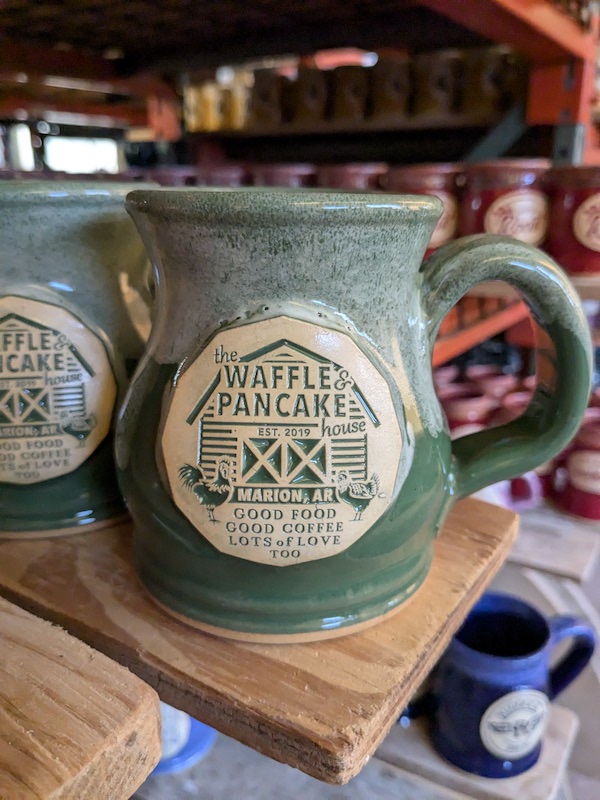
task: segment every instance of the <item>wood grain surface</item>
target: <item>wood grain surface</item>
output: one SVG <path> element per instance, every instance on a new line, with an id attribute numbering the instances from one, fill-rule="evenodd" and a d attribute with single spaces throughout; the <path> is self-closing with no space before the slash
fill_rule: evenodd
<path id="1" fill-rule="evenodd" d="M 437 754 L 430 743 L 426 730 L 426 723 L 421 720 L 414 721 L 407 730 L 398 725 L 385 740 L 375 755 L 380 759 L 449 789 L 456 791 L 476 800 L 557 800 L 579 726 L 578 716 L 568 709 L 553 705 L 539 760 L 530 770 L 513 778 L 490 779 L 471 774 L 455 767 Z"/>
<path id="2" fill-rule="evenodd" d="M 511 512 L 471 499 L 455 505 L 435 546 L 435 556 L 428 579 L 412 600 L 398 614 L 363 632 L 325 642 L 289 645 L 260 645 L 233 642 L 203 634 L 166 615 L 146 595 L 137 580 L 131 564 L 130 530 L 127 525 L 62 540 L 0 543 L 0 594 L 47 619 L 58 622 L 78 637 L 125 665 L 157 689 L 161 699 L 265 754 L 331 783 L 343 783 L 359 772 L 440 655 L 467 612 L 503 562 L 517 534 L 517 517 Z"/>
<path id="3" fill-rule="evenodd" d="M 160 758 L 161 748 L 159 703 L 156 693 L 130 672 L 53 625 L 0 598 L 0 799 L 10 800 L 127 800 L 148 775 Z"/>

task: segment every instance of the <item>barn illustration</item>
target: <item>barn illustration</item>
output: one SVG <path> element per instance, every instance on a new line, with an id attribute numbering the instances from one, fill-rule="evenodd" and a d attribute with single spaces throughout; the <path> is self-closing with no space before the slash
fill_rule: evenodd
<path id="1" fill-rule="evenodd" d="M 222 364 L 189 415 L 186 422 L 193 428 L 197 427 L 197 461 L 208 478 L 215 474 L 221 459 L 228 458 L 230 482 L 235 486 L 263 488 L 292 487 L 298 489 L 335 488 L 337 474 L 344 472 L 353 481 L 366 480 L 368 473 L 368 432 L 380 424 L 366 397 L 346 369 L 326 358 L 285 338 L 240 358 L 236 368 Z M 227 408 L 219 407 L 224 386 L 231 388 L 233 374 L 237 376 L 234 389 L 238 394 L 229 399 Z M 293 376 L 298 379 L 274 389 L 268 376 Z M 258 374 L 262 378 L 258 386 L 252 384 Z"/>
<path id="2" fill-rule="evenodd" d="M 83 420 L 86 416 L 85 382 L 95 374 L 92 368 L 77 350 L 61 332 L 14 313 L 10 313 L 0 318 L 0 379 L 0 426 L 40 424 L 63 421 L 63 430 L 79 438 L 86 438 L 95 422 L 91 420 L 85 425 L 70 429 L 72 420 Z M 58 372 L 51 357 L 59 351 L 64 355 L 62 369 Z M 68 380 L 54 384 L 48 379 L 59 374 Z"/>

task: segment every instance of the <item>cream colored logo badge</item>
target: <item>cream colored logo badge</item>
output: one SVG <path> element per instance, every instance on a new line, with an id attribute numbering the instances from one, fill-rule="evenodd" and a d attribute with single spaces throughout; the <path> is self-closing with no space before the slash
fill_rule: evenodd
<path id="1" fill-rule="evenodd" d="M 14 296 L 0 297 L 0 483 L 29 484 L 44 481 L 73 471 L 87 459 L 109 432 L 116 395 L 116 384 L 105 349 L 99 338 L 71 313 L 58 306 Z"/>
<path id="2" fill-rule="evenodd" d="M 593 494 L 598 494 L 600 491 L 600 452 L 591 450 L 577 451 L 570 455 L 567 464 L 567 469 L 569 481 L 576 489 Z"/>
<path id="3" fill-rule="evenodd" d="M 600 252 L 600 194 L 594 194 L 587 198 L 577 209 L 573 217 L 573 232 L 576 239 L 587 248 L 595 251 Z"/>
<path id="4" fill-rule="evenodd" d="M 525 689 L 512 692 L 500 698 L 487 708 L 480 722 L 480 737 L 487 750 L 493 755 L 501 759 L 513 760 L 528 755 L 539 743 L 544 733 L 548 718 L 549 702 L 547 696 L 538 690 Z"/>
<path id="5" fill-rule="evenodd" d="M 347 334 L 282 316 L 220 332 L 177 381 L 161 438 L 166 470 L 175 503 L 197 528 L 218 550 L 244 559 L 276 566 L 286 566 L 335 555 L 359 540 L 392 502 L 402 443 L 398 421 L 386 379 Z"/>
<path id="6" fill-rule="evenodd" d="M 539 245 L 546 237 L 548 221 L 548 203 L 543 193 L 533 190 L 521 190 L 506 193 L 494 200 L 486 211 L 484 219 L 484 230 L 488 233 L 510 236 L 531 245 Z"/>

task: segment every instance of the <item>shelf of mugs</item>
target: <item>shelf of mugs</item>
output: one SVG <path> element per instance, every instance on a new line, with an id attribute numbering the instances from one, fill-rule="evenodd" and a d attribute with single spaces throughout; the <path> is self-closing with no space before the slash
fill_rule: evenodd
<path id="1" fill-rule="evenodd" d="M 351 63 L 336 63 L 334 54 L 328 59 L 325 52 L 297 60 L 294 76 L 282 64 L 267 68 L 236 70 L 230 84 L 209 81 L 184 88 L 184 115 L 187 131 L 227 137 L 275 137 L 421 130 L 425 129 L 491 127 L 504 117 L 508 110 L 525 102 L 529 66 L 525 59 L 504 46 L 488 46 L 461 51 L 456 49 L 425 52 L 412 56 L 405 51 L 381 50 L 374 64 L 363 63 L 359 50 Z"/>
<path id="2" fill-rule="evenodd" d="M 434 664 L 472 606 L 502 564 L 516 537 L 517 521 L 514 513 L 473 500 L 464 500 L 452 509 L 441 533 L 435 541 L 432 567 L 421 591 L 390 617 L 363 631 L 329 641 L 275 645 L 249 644 L 204 634 L 174 619 L 152 602 L 137 579 L 133 568 L 129 523 L 53 540 L 11 540 L 0 542 L 0 594 L 40 616 L 65 627 L 69 632 L 122 664 L 158 690 L 161 700 L 270 756 L 328 782 L 343 783 L 360 771 Z"/>
<path id="3" fill-rule="evenodd" d="M 309 121 L 284 122 L 273 126 L 250 125 L 243 128 L 221 128 L 211 131 L 196 130 L 191 132 L 192 137 L 254 138 L 268 137 L 322 136 L 341 134 L 380 133 L 386 132 L 419 131 L 436 129 L 465 128 L 490 128 L 502 119 L 499 114 L 483 113 L 475 110 L 471 112 L 440 112 L 410 116 L 403 114 L 390 114 L 378 116 L 374 118 L 349 119 L 328 119 Z"/>
<path id="4" fill-rule="evenodd" d="M 128 798 L 143 782 L 160 758 L 161 748 L 159 703 L 156 692 L 126 669 L 55 626 L 0 598 L 0 638 L 3 642 L 0 663 L 0 739 L 3 743 L 0 765 L 0 798 L 74 798 L 91 800 Z"/>
<path id="5" fill-rule="evenodd" d="M 425 778 L 446 788 L 460 793 L 460 797 L 486 800 L 556 800 L 567 769 L 570 756 L 579 728 L 579 719 L 573 711 L 553 704 L 544 738 L 540 757 L 537 763 L 527 771 L 514 777 L 497 779 L 480 777 L 455 767 L 435 752 L 427 734 L 426 723 L 421 720 L 411 721 L 408 727 L 396 726 L 375 753 L 377 758 L 411 773 Z"/>
<path id="6" fill-rule="evenodd" d="M 173 87 L 157 75 L 143 74 L 127 77 L 120 75 L 114 61 L 91 52 L 79 52 L 73 49 L 61 50 L 45 44 L 7 41 L 3 40 L 0 70 L 0 120 L 43 120 L 66 125 L 107 127 L 118 129 L 148 127 L 147 137 L 153 140 L 180 138 L 180 122 L 166 135 L 164 120 L 159 119 L 177 108 L 177 96 Z"/>

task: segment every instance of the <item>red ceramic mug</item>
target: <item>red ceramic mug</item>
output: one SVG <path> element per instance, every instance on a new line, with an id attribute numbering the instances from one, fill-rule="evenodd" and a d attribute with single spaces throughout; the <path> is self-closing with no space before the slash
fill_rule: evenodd
<path id="1" fill-rule="evenodd" d="M 322 165 L 318 167 L 317 182 L 318 186 L 325 188 L 332 188 L 360 190 L 376 190 L 380 188 L 380 180 L 387 171 L 387 164 L 378 162 L 366 162 L 364 163 L 355 163 Z"/>
<path id="2" fill-rule="evenodd" d="M 492 365 L 477 365 L 472 367 L 467 368 L 466 375 L 467 379 L 474 382 L 479 385 L 483 392 L 496 398 L 501 398 L 505 396 L 515 389 L 519 381 L 517 377 L 512 373 L 505 373 L 501 367 Z"/>
<path id="3" fill-rule="evenodd" d="M 600 166 L 566 166 L 553 168 L 544 176 L 544 185 L 551 201 L 550 212 L 550 222 L 545 249 L 571 274 L 600 275 Z"/>
<path id="4" fill-rule="evenodd" d="M 257 163 L 252 166 L 252 181 L 254 186 L 263 186 L 297 188 L 314 185 L 316 170 L 312 164 L 304 163 Z"/>
<path id="5" fill-rule="evenodd" d="M 545 159 L 506 159 L 465 166 L 465 180 L 460 213 L 460 235 L 483 233 L 507 235 L 532 245 L 540 245 L 546 237 L 548 222 L 548 205 L 546 197 L 542 190 L 542 177 L 550 165 Z"/>
<path id="6" fill-rule="evenodd" d="M 443 202 L 443 211 L 431 237 L 425 256 L 426 257 L 443 245 L 456 238 L 458 226 L 458 189 L 462 176 L 462 167 L 455 163 L 431 163 L 391 167 L 382 179 L 382 187 L 389 191 L 412 194 L 423 194 L 436 196 Z"/>
<path id="7" fill-rule="evenodd" d="M 557 494 L 556 500 L 560 506 L 570 513 L 582 517 L 595 520 L 600 520 L 600 422 L 592 422 L 583 425 L 575 440 L 574 446 L 569 455 L 566 464 L 566 484 Z"/>
<path id="8" fill-rule="evenodd" d="M 451 431 L 468 424 L 486 425 L 497 404 L 496 400 L 482 392 L 478 386 L 471 384 L 451 384 L 438 388 L 438 396 L 448 420 L 449 427 Z"/>
<path id="9" fill-rule="evenodd" d="M 243 164 L 233 163 L 222 163 L 197 167 L 197 185 L 213 187 L 228 187 L 233 188 L 245 185 L 247 177 L 247 169 Z"/>
<path id="10" fill-rule="evenodd" d="M 459 369 L 457 365 L 451 364 L 447 364 L 437 368 L 433 372 L 433 378 L 435 387 L 444 386 L 453 382 L 459 377 Z"/>
<path id="11" fill-rule="evenodd" d="M 501 399 L 501 405 L 492 415 L 490 419 L 490 425 L 495 426 L 508 423 L 522 415 L 528 406 L 532 396 L 532 392 L 525 390 L 521 391 L 510 392 Z"/>

